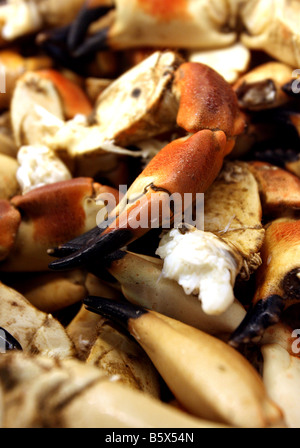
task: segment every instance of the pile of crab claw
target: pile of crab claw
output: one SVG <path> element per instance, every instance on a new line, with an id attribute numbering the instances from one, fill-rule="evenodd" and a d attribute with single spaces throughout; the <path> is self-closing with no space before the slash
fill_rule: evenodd
<path id="1" fill-rule="evenodd" d="M 296 391 L 300 386 L 300 217 L 300 2 L 284 0 L 65 0 L 6 0 L 0 7 L 0 428 L 300 428 L 300 406 Z"/>

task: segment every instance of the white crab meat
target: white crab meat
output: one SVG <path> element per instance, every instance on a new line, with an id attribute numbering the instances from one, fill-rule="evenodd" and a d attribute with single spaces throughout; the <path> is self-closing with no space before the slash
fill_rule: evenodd
<path id="1" fill-rule="evenodd" d="M 156 252 L 164 261 L 162 275 L 167 278 L 175 280 L 182 286 L 186 294 L 197 294 L 202 303 L 203 311 L 208 314 L 215 315 L 221 314 L 228 309 L 235 299 L 233 289 L 235 281 L 239 268 L 232 251 L 229 246 L 216 236 L 210 232 L 206 232 L 193 228 L 186 232 L 176 228 L 162 236 L 159 246 Z"/>
<path id="2" fill-rule="evenodd" d="M 24 146 L 20 148 L 17 158 L 19 163 L 19 167 L 17 171 L 17 179 L 23 193 L 24 194 L 33 189 L 45 185 L 67 180 L 72 178 L 70 171 L 62 161 L 57 157 L 53 151 L 46 147 L 37 145 L 35 146 Z"/>

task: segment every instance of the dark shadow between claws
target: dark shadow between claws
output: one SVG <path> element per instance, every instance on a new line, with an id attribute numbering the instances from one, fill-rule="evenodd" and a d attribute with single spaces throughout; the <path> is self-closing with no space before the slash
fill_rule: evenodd
<path id="1" fill-rule="evenodd" d="M 243 344 L 249 343 L 262 336 L 265 330 L 272 325 L 278 323 L 285 307 L 285 302 L 283 298 L 277 295 L 272 295 L 266 299 L 258 301 L 254 306 L 250 307 L 244 319 L 236 330 L 232 334 L 229 341 L 230 345 L 237 347 Z"/>

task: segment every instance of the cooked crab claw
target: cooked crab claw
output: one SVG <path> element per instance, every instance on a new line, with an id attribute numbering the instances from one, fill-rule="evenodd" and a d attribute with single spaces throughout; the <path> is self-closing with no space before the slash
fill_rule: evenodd
<path id="1" fill-rule="evenodd" d="M 0 354 L 10 350 L 22 350 L 22 348 L 19 342 L 6 330 L 1 327 L 0 328 Z"/>
<path id="2" fill-rule="evenodd" d="M 169 144 L 152 160 L 130 188 L 126 196 L 112 213 L 117 217 L 110 223 L 99 236 L 95 229 L 96 238 L 88 238 L 88 244 L 84 244 L 82 248 L 63 259 L 52 262 L 49 268 L 56 269 L 62 269 L 85 265 L 97 260 L 98 256 L 105 256 L 117 250 L 139 238 L 148 232 L 150 228 L 169 228 L 174 221 L 181 222 L 185 204 L 183 200 L 184 194 L 190 193 L 193 202 L 195 202 L 197 192 L 204 192 L 211 184 L 221 168 L 227 147 L 225 134 L 221 131 L 215 132 L 208 130 L 203 130 L 184 141 L 178 140 Z M 180 208 L 175 204 L 176 200 L 172 201 L 172 194 L 177 192 Z"/>
<path id="3" fill-rule="evenodd" d="M 299 262 L 300 246 L 299 242 L 300 220 L 295 220 L 282 218 L 272 222 L 266 229 L 266 235 L 261 255 L 263 262 L 257 272 L 257 288 L 253 303 L 244 319 L 240 325 L 235 331 L 231 337 L 231 345 L 235 346 L 252 341 L 261 337 L 266 329 L 272 325 L 278 322 L 284 310 L 293 304 L 299 302 L 300 296 L 300 267 Z"/>
<path id="4" fill-rule="evenodd" d="M 85 265 L 119 249 L 141 237 L 153 228 L 169 228 L 180 225 L 183 220 L 183 215 L 197 203 L 198 194 L 204 193 L 214 181 L 221 170 L 225 156 L 230 153 L 234 146 L 236 136 L 244 130 L 245 122 L 239 110 L 236 97 L 230 85 L 213 70 L 201 64 L 193 63 L 185 63 L 180 65 L 175 74 L 173 89 L 178 98 L 179 105 L 176 123 L 187 132 L 186 136 L 173 141 L 159 151 L 133 183 L 123 198 L 108 216 L 104 230 L 100 234 L 96 231 L 94 240 L 87 237 L 87 245 L 82 238 L 82 247 L 77 251 L 75 246 L 71 248 L 73 253 L 63 259 L 55 261 L 49 266 L 53 269 L 68 269 L 72 267 Z"/>
<path id="5" fill-rule="evenodd" d="M 221 340 L 206 333 L 155 311 L 139 307 L 91 296 L 85 299 L 84 303 L 87 309 L 114 321 L 126 329 L 145 351 L 180 405 L 193 415 L 210 417 L 213 421 L 225 422 L 237 427 L 249 427 L 249 416 L 251 416 L 253 427 L 265 427 L 278 422 L 282 417 L 280 409 L 272 403 L 267 396 L 260 378 L 256 371 L 245 359 L 240 353 Z M 177 363 L 179 354 L 181 362 Z M 221 394 L 225 389 L 227 394 Z"/>

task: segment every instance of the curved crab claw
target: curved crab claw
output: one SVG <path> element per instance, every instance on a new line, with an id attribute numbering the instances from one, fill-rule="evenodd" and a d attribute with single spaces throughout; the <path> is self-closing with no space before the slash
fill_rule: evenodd
<path id="1" fill-rule="evenodd" d="M 85 265 L 92 262 L 99 256 L 104 256 L 132 242 L 146 233 L 151 228 L 170 227 L 174 221 L 182 222 L 182 215 L 185 206 L 190 207 L 195 202 L 197 193 L 206 191 L 219 172 L 228 148 L 225 135 L 222 131 L 213 132 L 209 130 L 203 130 L 184 140 L 179 139 L 169 144 L 158 153 L 131 186 L 123 199 L 109 217 L 107 221 L 108 225 L 99 235 L 99 229 L 95 230 L 96 237 L 93 241 L 89 233 L 85 244 L 82 237 L 83 245 L 80 250 L 64 258 L 51 263 L 50 268 L 61 269 Z M 183 198 L 185 193 L 190 193 L 188 204 L 184 204 Z M 178 207 L 176 203 L 177 197 L 181 200 Z M 57 256 L 60 251 L 56 251 Z"/>
<path id="2" fill-rule="evenodd" d="M 283 311 L 292 304 L 299 302 L 300 296 L 300 220 L 279 219 L 272 222 L 266 230 L 266 235 L 261 255 L 263 262 L 257 273 L 258 275 L 257 280 L 258 284 L 253 303 L 248 312 L 245 318 L 240 325 L 235 331 L 231 337 L 231 344 L 235 346 L 242 344 L 261 337 L 266 328 L 278 322 Z"/>
<path id="3" fill-rule="evenodd" d="M 216 178 L 223 164 L 224 157 L 232 150 L 236 136 L 244 130 L 244 120 L 239 111 L 236 97 L 229 84 L 213 70 L 201 64 L 193 63 L 181 64 L 175 75 L 173 90 L 180 99 L 177 124 L 194 135 L 178 139 L 165 146 L 151 161 L 130 187 L 127 193 L 106 221 L 107 226 L 93 242 L 88 234 L 86 244 L 83 239 L 81 249 L 72 253 L 64 259 L 54 261 L 49 267 L 56 269 L 67 269 L 73 266 L 87 265 L 100 255 L 104 256 L 132 242 L 153 228 L 170 228 L 174 223 L 178 224 L 182 222 L 182 214 L 196 203 L 197 193 L 204 193 Z"/>
<path id="4" fill-rule="evenodd" d="M 108 192 L 113 195 L 116 190 L 93 182 L 92 178 L 76 178 L 69 180 L 55 183 L 36 188 L 23 195 L 16 196 L 10 201 L 0 201 L 0 228 L 1 232 L 0 249 L 1 271 L 11 272 L 20 271 L 26 272 L 47 270 L 50 258 L 47 252 L 48 248 L 61 244 L 91 229 L 96 221 L 97 214 L 103 209 L 104 205 L 102 201 L 98 199 L 101 195 Z M 31 262 L 27 263 L 30 257 Z"/>

